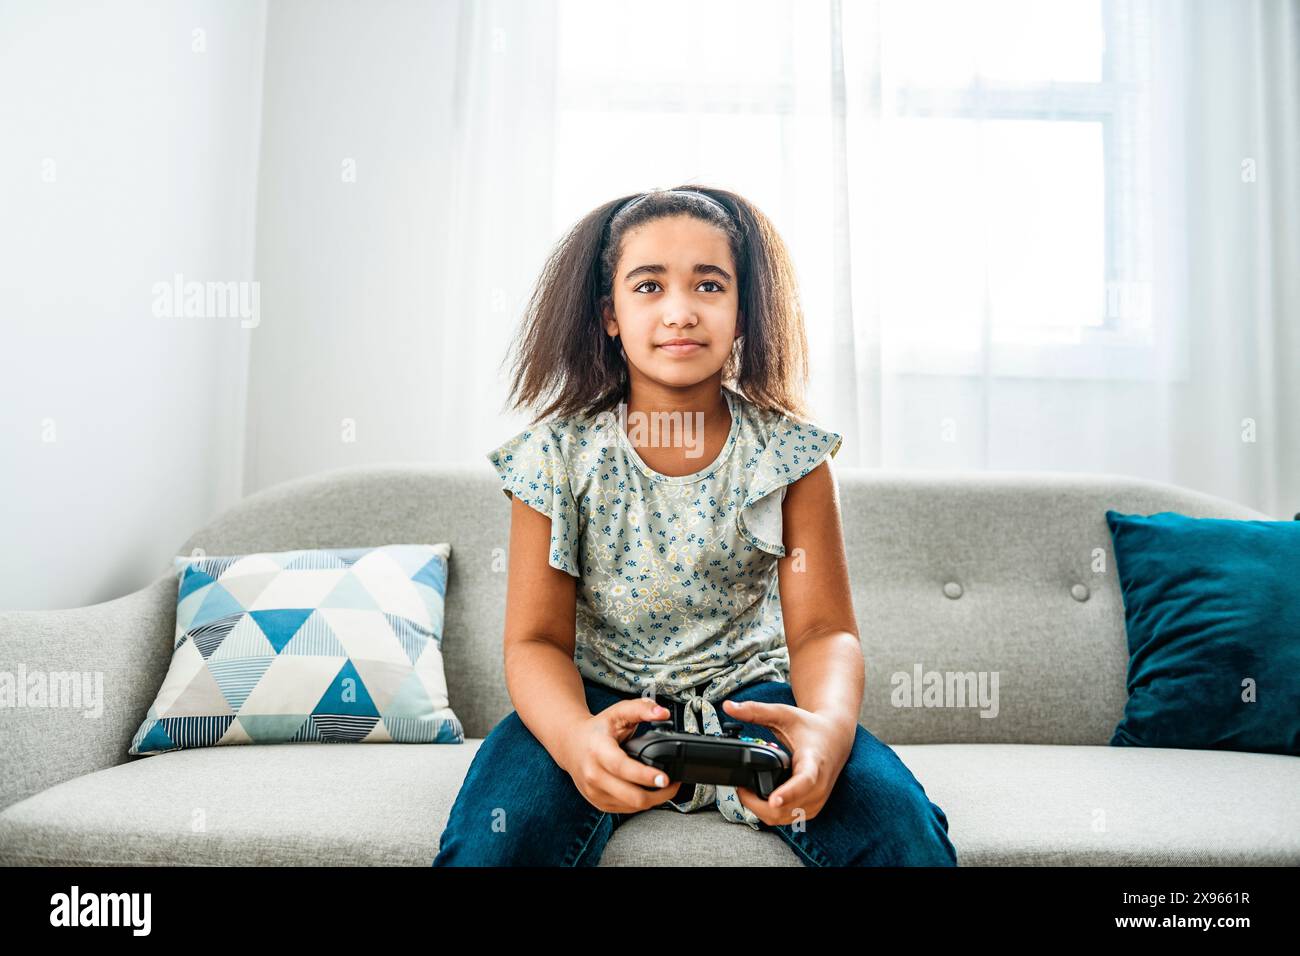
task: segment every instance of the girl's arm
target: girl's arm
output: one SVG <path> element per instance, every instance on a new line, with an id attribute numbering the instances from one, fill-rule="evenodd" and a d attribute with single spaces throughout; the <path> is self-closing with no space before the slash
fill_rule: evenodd
<path id="1" fill-rule="evenodd" d="M 738 790 L 742 804 L 771 826 L 815 818 L 824 806 L 855 743 L 864 684 L 864 665 L 852 604 L 836 487 L 827 460 L 787 488 L 782 508 L 784 557 L 778 561 L 779 588 L 795 705 L 750 701 L 724 701 L 724 711 L 740 719 L 769 727 L 792 754 L 792 775 L 764 801 L 751 791 Z"/>
<path id="2" fill-rule="evenodd" d="M 864 663 L 853 606 L 842 529 L 838 493 L 828 459 L 788 487 L 781 507 L 786 557 L 778 561 L 779 591 L 790 663 L 791 686 L 798 707 L 827 717 L 839 724 L 850 741 L 855 733 L 864 689 Z"/>
<path id="3" fill-rule="evenodd" d="M 511 527 L 504 643 L 504 665 L 508 692 L 519 717 L 560 766 L 567 771 L 565 747 L 577 722 L 590 720 L 582 678 L 573 660 L 576 640 L 576 578 L 548 564 L 551 547 L 551 519 L 517 499 L 512 499 Z"/>

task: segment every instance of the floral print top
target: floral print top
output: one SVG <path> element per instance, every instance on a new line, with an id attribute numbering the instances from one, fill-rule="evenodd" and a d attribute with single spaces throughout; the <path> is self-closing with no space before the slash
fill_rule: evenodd
<path id="1" fill-rule="evenodd" d="M 582 675 L 609 688 L 637 694 L 662 695 L 686 702 L 684 731 L 722 735 L 719 702 L 750 682 L 789 680 L 789 664 L 779 600 L 777 559 L 785 556 L 781 513 L 785 488 L 839 451 L 842 435 L 755 406 L 740 394 L 722 387 L 732 418 L 728 437 L 718 458 L 692 474 L 672 477 L 653 470 L 639 457 L 618 413 L 538 422 L 487 455 L 503 481 L 503 489 L 552 519 L 550 565 L 577 577 L 575 664 Z M 699 784 L 688 803 L 668 803 L 684 813 L 715 802 L 725 818 L 758 829 L 759 819 L 739 802 L 732 787 Z"/>

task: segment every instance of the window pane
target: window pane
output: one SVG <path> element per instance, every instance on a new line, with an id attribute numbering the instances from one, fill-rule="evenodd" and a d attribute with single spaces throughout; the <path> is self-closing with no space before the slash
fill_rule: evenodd
<path id="1" fill-rule="evenodd" d="M 1099 82 L 1101 78 L 1104 46 L 1100 0 L 884 0 L 881 16 L 884 72 L 890 84 L 959 87 L 971 84 L 977 77 L 993 82 L 1030 84 L 1054 81 Z"/>
<path id="2" fill-rule="evenodd" d="M 990 333 L 995 342 L 1022 344 L 1079 342 L 1081 327 L 1102 325 L 1105 301 L 1104 194 L 1100 122 L 998 121 L 914 118 L 890 121 L 886 138 L 882 208 L 886 236 L 881 267 L 881 304 L 887 348 L 958 352 L 982 348 L 986 274 Z"/>
<path id="3" fill-rule="evenodd" d="M 1105 242 L 1102 125 L 1097 122 L 1027 121 L 992 121 L 984 123 L 984 191 L 989 205 L 987 250 L 991 318 L 995 342 L 1079 342 L 1081 327 L 1101 325 L 1104 317 Z"/>
<path id="4" fill-rule="evenodd" d="M 653 187 L 666 188 L 682 182 L 720 183 L 729 188 L 770 193 L 779 182 L 788 139 L 813 122 L 797 123 L 775 114 L 726 114 L 668 111 L 627 111 L 614 107 L 605 110 L 562 108 L 558 115 L 555 148 L 559 161 L 554 164 L 554 220 L 557 233 L 595 205 L 622 194 Z"/>
<path id="5" fill-rule="evenodd" d="M 588 76 L 595 82 L 640 79 L 653 83 L 727 84 L 770 83 L 788 77 L 790 70 L 790 20 L 795 8 L 788 0 L 661 0 L 653 4 L 612 3 L 607 0 L 561 0 L 558 10 L 558 60 L 566 74 L 579 80 Z"/>
<path id="6" fill-rule="evenodd" d="M 881 306 L 886 348 L 905 349 L 911 347 L 975 350 L 981 342 L 984 226 L 981 210 L 982 188 L 978 175 L 977 123 L 969 120 L 927 119 L 902 119 L 889 122 L 881 194 L 885 239 L 882 245 Z"/>

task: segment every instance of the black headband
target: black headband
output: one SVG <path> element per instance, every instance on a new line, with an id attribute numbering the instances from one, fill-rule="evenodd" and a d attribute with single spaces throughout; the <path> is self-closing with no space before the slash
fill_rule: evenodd
<path id="1" fill-rule="evenodd" d="M 690 189 L 671 189 L 663 192 L 697 196 L 705 200 L 717 208 L 730 219 L 731 213 L 719 201 L 704 193 Z M 616 211 L 615 216 L 625 212 L 649 197 L 660 193 L 646 193 L 628 201 Z"/>

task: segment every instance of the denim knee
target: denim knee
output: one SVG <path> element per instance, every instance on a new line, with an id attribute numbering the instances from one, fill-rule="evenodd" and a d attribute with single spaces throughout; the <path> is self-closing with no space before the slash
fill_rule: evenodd
<path id="1" fill-rule="evenodd" d="M 448 817 L 433 866 L 595 866 L 617 822 L 610 815 L 591 805 L 514 711 L 499 723 L 483 742 L 470 767 Z"/>
<path id="2" fill-rule="evenodd" d="M 798 831 L 789 825 L 779 828 L 807 865 L 844 866 L 957 866 L 957 851 L 949 838 L 946 814 L 928 798 L 922 786 L 894 751 L 859 725 L 850 757 L 841 770 L 826 805 Z"/>
<path id="3" fill-rule="evenodd" d="M 495 867 L 580 867 L 597 866 L 606 844 L 615 829 L 614 816 L 591 807 L 587 819 L 568 832 L 553 828 L 545 834 L 539 829 L 547 823 L 539 818 L 529 821 L 514 821 L 515 830 L 475 833 L 449 823 L 441 838 L 439 850 L 432 863 L 433 867 L 454 866 Z"/>
<path id="4" fill-rule="evenodd" d="M 817 841 L 815 835 L 813 845 L 819 851 L 808 854 L 814 859 L 822 861 L 823 865 L 865 867 L 957 866 L 957 852 L 947 833 L 947 821 L 943 811 L 922 794 L 913 793 L 907 799 L 889 801 L 887 812 L 861 818 L 848 830 L 854 835 L 833 842 Z M 809 830 L 816 834 L 817 817 L 808 823 Z"/>
<path id="5" fill-rule="evenodd" d="M 902 832 L 912 836 L 905 843 L 897 865 L 906 866 L 932 866 L 949 867 L 958 865 L 956 849 L 948 835 L 946 814 L 922 793 L 914 805 L 914 811 L 901 819 Z"/>

